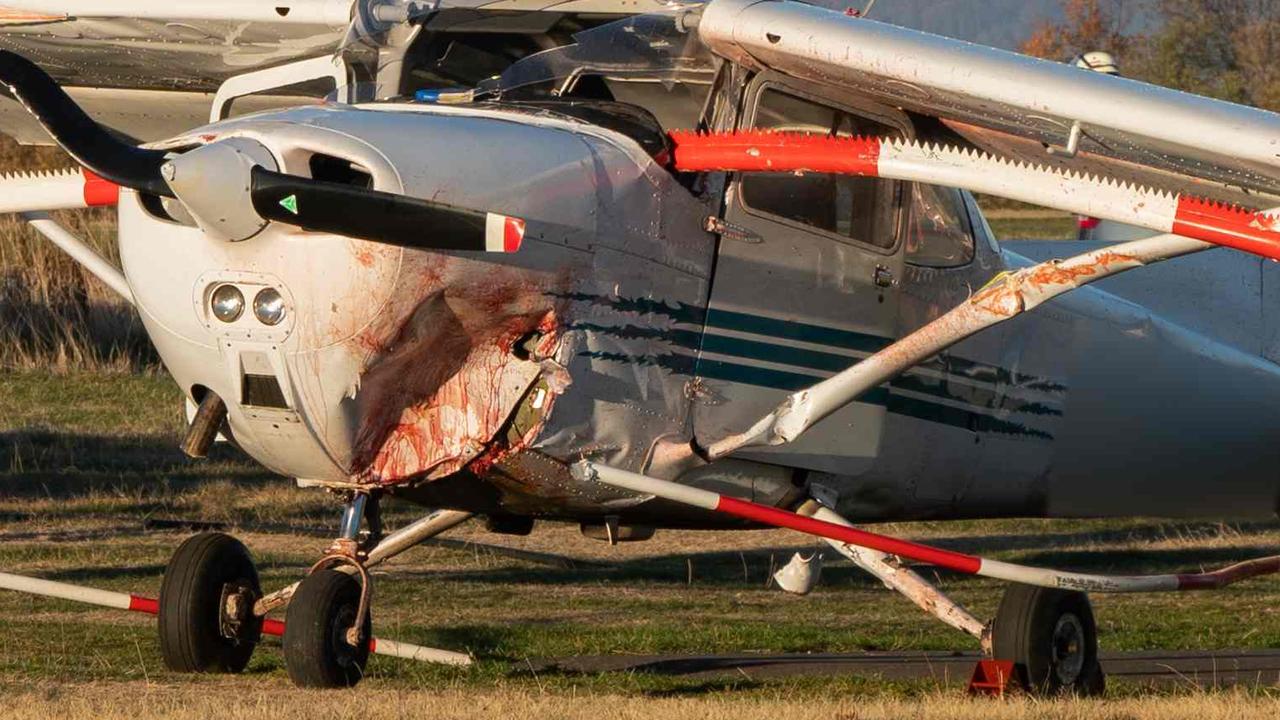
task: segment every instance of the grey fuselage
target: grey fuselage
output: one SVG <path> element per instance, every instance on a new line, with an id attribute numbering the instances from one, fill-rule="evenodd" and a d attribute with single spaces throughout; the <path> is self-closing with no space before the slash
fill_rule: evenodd
<path id="1" fill-rule="evenodd" d="M 498 105 L 467 108 L 391 105 L 294 109 L 215 124 L 175 140 L 174 147 L 240 136 L 263 142 L 287 165 L 320 151 L 369 167 L 376 187 L 473 207 L 492 207 L 530 220 L 524 248 L 505 258 L 408 250 L 278 228 L 230 245 L 150 213 L 134 196 L 121 200 L 121 256 L 149 332 L 178 382 L 193 400 L 210 389 L 230 400 L 229 432 L 241 447 L 279 473 L 330 487 L 371 486 L 415 502 L 491 514 L 655 526 L 718 527 L 734 522 L 574 480 L 568 465 L 583 457 L 784 507 L 818 486 L 836 493 L 839 511 L 853 521 L 1034 516 L 1272 517 L 1276 514 L 1280 461 L 1273 410 L 1280 405 L 1274 306 L 1280 277 L 1272 266 L 1219 250 L 1081 289 L 968 339 L 820 423 L 796 446 L 744 453 L 706 466 L 689 450 L 749 425 L 790 392 L 828 376 L 954 307 L 1000 272 L 1079 250 L 1075 243 L 998 247 L 972 198 L 963 195 L 974 256 L 945 270 L 908 263 L 901 237 L 867 247 L 778 222 L 753 211 L 735 216 L 737 177 L 676 177 L 629 136 L 550 109 Z M 224 282 L 279 285 L 294 314 L 267 335 L 249 326 L 221 327 L 203 314 L 209 289 Z M 283 406 L 258 407 L 240 391 L 248 374 L 277 379 Z M 747 225 L 747 239 L 705 230 L 708 215 Z M 885 109 L 883 120 L 910 135 L 909 123 Z"/>

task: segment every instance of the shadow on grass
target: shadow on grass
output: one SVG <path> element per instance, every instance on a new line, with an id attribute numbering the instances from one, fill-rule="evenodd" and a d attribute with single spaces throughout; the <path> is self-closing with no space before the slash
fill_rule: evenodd
<path id="1" fill-rule="evenodd" d="M 398 577 L 485 584 L 579 585 L 585 583 L 639 581 L 667 585 L 759 587 L 765 583 L 770 568 L 779 567 L 788 560 L 795 548 L 776 548 L 737 552 L 714 552 L 668 555 L 621 561 L 608 568 L 582 568 L 573 570 L 545 567 L 508 566 L 422 573 L 407 571 L 397 573 Z M 1017 555 L 1016 563 L 1084 572 L 1140 574 L 1171 572 L 1195 572 L 1202 568 L 1213 569 L 1230 564 L 1275 553 L 1274 546 L 1257 544 L 1222 548 L 1188 548 L 1143 550 L 1048 550 Z M 879 581 L 841 560 L 838 564 L 830 564 L 823 568 L 823 587 L 839 589 L 873 589 L 880 586 Z M 938 579 L 954 587 L 956 583 L 971 580 L 969 576 L 926 565 L 919 565 L 914 568 L 927 578 Z M 834 560 L 834 552 L 827 552 L 828 560 Z M 744 561 L 748 567 L 747 577 L 743 573 Z"/>
<path id="2" fill-rule="evenodd" d="M 43 571 L 39 574 L 41 578 L 74 584 L 99 580 L 132 579 L 148 579 L 161 576 L 165 569 L 165 565 L 155 564 L 126 567 L 108 567 L 104 566 L 68 568 L 60 570 Z"/>
<path id="3" fill-rule="evenodd" d="M 104 490 L 118 492 L 154 489 L 157 479 L 163 479 L 177 489 L 194 486 L 212 479 L 230 479 L 240 483 L 263 484 L 281 481 L 242 452 L 226 444 L 215 445 L 206 459 L 194 460 L 185 456 L 178 448 L 176 438 L 149 436 L 101 436 L 61 433 L 39 429 L 0 432 L 0 497 L 14 498 L 37 497 L 71 498 Z"/>

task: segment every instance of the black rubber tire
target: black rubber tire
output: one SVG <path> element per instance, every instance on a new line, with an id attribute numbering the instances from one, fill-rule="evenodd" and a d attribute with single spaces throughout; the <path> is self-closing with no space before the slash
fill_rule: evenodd
<path id="1" fill-rule="evenodd" d="M 1105 691 L 1105 678 L 1098 659 L 1096 622 L 1087 595 L 1081 592 L 1014 584 L 1009 586 L 1001 601 L 993 627 L 993 648 L 995 659 L 1014 661 L 1016 678 L 1029 693 L 1045 696 L 1065 695 L 1098 696 Z M 1072 652 L 1059 651 L 1062 656 L 1074 656 L 1079 660 L 1080 668 L 1073 672 L 1074 662 L 1064 660 L 1061 664 L 1055 654 L 1055 635 L 1061 624 L 1068 629 L 1067 636 L 1079 639 L 1078 649 Z"/>
<path id="2" fill-rule="evenodd" d="M 224 637 L 221 630 L 223 588 L 229 584 L 252 589 L 254 598 L 261 597 L 259 578 L 251 556 L 243 544 L 229 535 L 209 532 L 189 537 L 175 551 L 165 570 L 159 598 L 158 628 L 161 654 L 167 669 L 178 672 L 239 673 L 246 667 L 260 637 L 261 619 L 251 622 L 236 639 Z"/>
<path id="3" fill-rule="evenodd" d="M 289 677 L 298 687 L 315 688 L 338 688 L 355 686 L 363 677 L 369 654 L 372 623 L 367 615 L 364 624 L 364 640 L 358 648 L 347 643 L 345 637 L 356 616 L 361 590 L 359 582 L 351 576 L 327 567 L 306 577 L 293 596 L 288 607 L 283 645 L 285 661 Z"/>

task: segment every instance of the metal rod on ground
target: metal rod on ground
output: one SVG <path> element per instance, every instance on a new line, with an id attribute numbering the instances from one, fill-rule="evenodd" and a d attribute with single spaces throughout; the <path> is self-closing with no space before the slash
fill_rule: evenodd
<path id="1" fill-rule="evenodd" d="M 143 596 L 91 588 L 59 582 L 0 572 L 0 588 L 20 592 L 153 615 L 157 615 L 159 611 L 158 600 Z M 471 665 L 472 661 L 470 655 L 379 638 L 372 638 L 369 644 L 372 653 L 422 661 L 461 666 Z M 262 632 L 267 635 L 283 636 L 285 624 L 277 620 L 266 619 L 263 623 Z"/>
<path id="2" fill-rule="evenodd" d="M 585 461 L 573 465 L 574 474 L 582 481 L 591 480 L 775 527 L 788 528 L 818 537 L 827 538 L 963 573 L 1030 585 L 1086 591 L 1118 593 L 1176 591 L 1220 588 L 1248 578 L 1280 572 L 1280 555 L 1240 563 L 1208 573 L 1121 576 L 1069 572 L 1006 563 L 890 537 L 805 516 L 777 508 L 725 496 L 716 493 Z"/>

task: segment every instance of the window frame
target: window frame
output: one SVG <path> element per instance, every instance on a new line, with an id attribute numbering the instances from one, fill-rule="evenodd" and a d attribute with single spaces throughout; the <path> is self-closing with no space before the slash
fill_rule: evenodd
<path id="1" fill-rule="evenodd" d="M 743 111 L 740 115 L 738 125 L 740 129 L 756 129 L 756 121 L 761 99 L 767 91 L 774 90 L 801 100 L 888 126 L 899 132 L 904 139 L 914 139 L 914 129 L 907 115 L 880 104 L 860 99 L 855 99 L 815 86 L 790 82 L 773 73 L 763 73 L 754 77 L 747 89 Z M 887 257 L 895 256 L 904 249 L 903 233 L 905 218 L 904 189 L 908 184 L 903 181 L 877 178 L 878 182 L 890 183 L 891 189 L 889 206 L 881 210 L 885 215 L 886 226 L 892 232 L 893 244 L 882 247 L 753 207 L 747 203 L 743 189 L 744 173 L 735 173 L 733 188 L 735 204 L 747 215 L 776 223 Z"/>
<path id="2" fill-rule="evenodd" d="M 933 265 L 914 262 L 904 245 L 903 262 L 913 267 L 942 271 L 963 269 L 971 266 L 977 260 L 979 239 L 974 221 L 973 213 L 970 207 L 970 196 L 962 189 L 949 186 L 926 183 L 913 182 L 908 184 L 913 188 L 918 185 L 923 186 L 931 185 L 956 190 L 958 194 L 959 203 L 958 207 L 963 215 L 963 220 L 972 243 L 969 257 L 965 262 L 953 265 Z M 908 225 L 909 225 L 912 208 L 907 210 Z"/>

